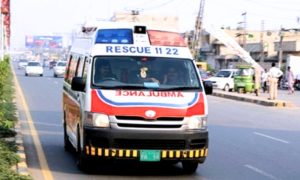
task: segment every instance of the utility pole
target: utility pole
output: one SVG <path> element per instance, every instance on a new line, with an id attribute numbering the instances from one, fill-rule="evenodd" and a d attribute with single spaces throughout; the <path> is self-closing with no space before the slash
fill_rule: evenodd
<path id="1" fill-rule="evenodd" d="M 264 59 L 264 20 L 262 20 L 261 25 L 260 41 L 261 46 L 261 50 L 260 63 L 263 63 Z"/>
<path id="2" fill-rule="evenodd" d="M 199 56 L 201 45 L 202 38 L 201 40 L 202 32 L 201 34 L 202 28 L 202 23 L 203 15 L 205 0 L 200 0 L 200 4 L 198 13 L 195 24 L 195 28 L 192 43 L 192 48 L 194 59 L 198 60 L 199 58 Z"/>
<path id="3" fill-rule="evenodd" d="M 246 30 L 247 26 L 246 18 L 247 12 L 242 13 L 242 16 L 244 16 L 244 19 L 243 23 L 244 21 L 243 34 L 243 47 L 245 50 L 246 44 L 247 38 L 246 40 L 247 32 Z"/>
<path id="4" fill-rule="evenodd" d="M 279 32 L 280 39 L 279 41 L 278 56 L 278 66 L 279 70 L 281 67 L 283 56 L 282 58 L 283 54 L 283 47 L 282 49 L 283 44 L 284 32 L 283 33 L 284 29 L 282 27 Z"/>

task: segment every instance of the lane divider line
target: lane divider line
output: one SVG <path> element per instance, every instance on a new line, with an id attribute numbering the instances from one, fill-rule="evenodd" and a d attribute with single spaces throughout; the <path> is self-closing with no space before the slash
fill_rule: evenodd
<path id="1" fill-rule="evenodd" d="M 33 122 L 29 109 L 24 96 L 21 88 L 13 68 L 11 67 L 12 68 L 12 72 L 15 85 L 15 88 L 19 97 L 20 97 L 21 102 L 29 127 L 31 136 L 33 139 L 34 145 L 37 152 L 38 157 L 42 173 L 45 180 L 53 180 L 53 176 L 49 168 L 46 157 L 41 144 L 38 134 Z"/>
<path id="2" fill-rule="evenodd" d="M 255 167 L 248 164 L 246 164 L 243 166 L 259 174 L 271 179 L 275 180 L 279 180 L 279 179 L 272 175 L 266 172 Z"/>
<path id="3" fill-rule="evenodd" d="M 281 139 L 277 138 L 264 134 L 256 132 L 253 132 L 254 134 L 264 137 L 274 140 L 280 142 L 287 144 L 289 144 L 289 142 Z"/>

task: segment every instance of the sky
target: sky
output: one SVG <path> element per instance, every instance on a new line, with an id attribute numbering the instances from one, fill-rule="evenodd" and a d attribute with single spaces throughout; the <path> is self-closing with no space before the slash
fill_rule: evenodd
<path id="1" fill-rule="evenodd" d="M 197 16 L 201 0 L 10 0 L 11 4 L 11 48 L 25 47 L 25 35 L 50 35 L 69 34 L 77 27 L 85 21 L 89 19 L 108 19 L 112 16 L 114 12 L 129 12 L 134 9 L 140 11 L 140 14 L 147 14 L 177 16 L 179 19 L 179 28 L 181 32 L 194 29 L 196 16 Z M 300 0 L 210 0 L 206 0 L 204 4 L 203 23 L 203 27 L 211 25 L 218 27 L 230 27 L 234 29 L 240 26 L 246 25 L 246 30 L 277 30 L 281 28 L 300 28 L 300 21 L 297 22 L 297 18 L 300 17 Z M 247 15 L 242 15 L 245 11 Z"/>

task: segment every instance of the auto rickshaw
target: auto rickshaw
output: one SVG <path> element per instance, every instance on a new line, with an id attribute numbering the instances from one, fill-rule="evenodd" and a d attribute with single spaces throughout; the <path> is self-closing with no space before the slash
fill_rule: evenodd
<path id="1" fill-rule="evenodd" d="M 251 92 L 251 94 L 254 90 L 254 69 L 249 65 L 238 65 L 237 67 L 238 71 L 235 77 L 234 78 L 234 90 L 238 92 L 239 93 L 244 93 Z"/>

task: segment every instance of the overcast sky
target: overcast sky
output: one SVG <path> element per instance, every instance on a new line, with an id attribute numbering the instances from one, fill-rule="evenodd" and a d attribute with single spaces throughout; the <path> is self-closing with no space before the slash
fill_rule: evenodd
<path id="1" fill-rule="evenodd" d="M 200 0 L 11 0 L 11 26 L 12 32 L 11 47 L 22 47 L 25 43 L 25 35 L 54 35 L 58 33 L 71 33 L 72 29 L 89 18 L 108 19 L 112 16 L 115 11 L 129 11 L 133 9 L 137 9 L 143 14 L 168 15 L 179 17 L 180 31 L 193 30 L 195 23 L 195 19 L 199 9 Z M 205 0 L 203 26 L 209 25 L 230 27 L 235 28 L 244 21 L 244 18 L 246 17 L 246 28 L 250 30 L 261 30 L 262 19 L 264 21 L 264 30 L 277 30 L 281 27 L 290 28 L 300 28 L 300 24 L 297 21 L 297 17 L 300 17 L 300 0 L 209 0 Z M 241 15 L 245 12 L 247 12 L 245 17 Z"/>

